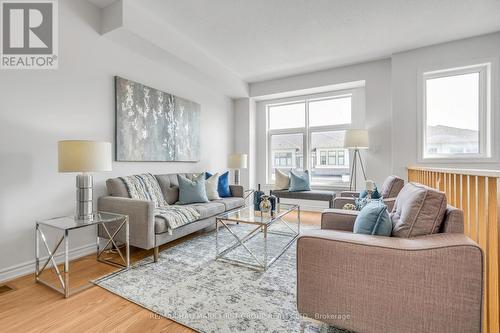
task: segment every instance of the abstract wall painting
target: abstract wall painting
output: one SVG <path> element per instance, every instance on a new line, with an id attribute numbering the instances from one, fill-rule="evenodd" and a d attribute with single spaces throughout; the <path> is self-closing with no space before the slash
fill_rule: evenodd
<path id="1" fill-rule="evenodd" d="M 172 161 L 195 162 L 200 160 L 200 105 L 196 103 L 156 89 L 119 77 L 115 77 L 116 103 L 116 161 Z"/>

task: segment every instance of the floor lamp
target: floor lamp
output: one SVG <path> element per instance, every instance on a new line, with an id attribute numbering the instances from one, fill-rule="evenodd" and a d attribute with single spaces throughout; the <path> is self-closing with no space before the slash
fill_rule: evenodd
<path id="1" fill-rule="evenodd" d="M 350 129 L 345 132 L 344 148 L 350 149 L 354 150 L 351 168 L 350 184 L 349 189 L 352 190 L 356 190 L 357 166 L 359 160 L 364 179 L 365 180 L 367 179 L 362 159 L 360 154 L 360 150 L 369 148 L 368 131 L 364 129 Z"/>

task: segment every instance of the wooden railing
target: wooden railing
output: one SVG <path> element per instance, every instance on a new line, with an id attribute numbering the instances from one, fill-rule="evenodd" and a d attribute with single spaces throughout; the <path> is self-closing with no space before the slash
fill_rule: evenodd
<path id="1" fill-rule="evenodd" d="M 485 282 L 483 332 L 500 332 L 499 320 L 500 316 L 499 283 L 499 249 L 500 187 L 500 171 L 417 167 L 408 167 L 408 180 L 412 182 L 418 182 L 442 191 L 446 193 L 449 204 L 459 208 L 464 211 L 464 233 L 476 242 L 483 249 L 485 258 Z"/>

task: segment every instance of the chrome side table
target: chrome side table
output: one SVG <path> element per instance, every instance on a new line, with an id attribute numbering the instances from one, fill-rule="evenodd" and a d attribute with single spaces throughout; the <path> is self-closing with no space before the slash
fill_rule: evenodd
<path id="1" fill-rule="evenodd" d="M 36 263 L 35 276 L 36 281 L 49 287 L 63 294 L 66 298 L 90 287 L 94 284 L 89 283 L 74 290 L 70 290 L 69 283 L 69 237 L 70 231 L 87 227 L 96 227 L 101 226 L 105 234 L 109 238 L 103 238 L 108 241 L 103 248 L 100 248 L 101 237 L 97 231 L 96 252 L 96 257 L 97 261 L 125 269 L 129 268 L 130 264 L 129 235 L 129 219 L 127 215 L 102 212 L 95 213 L 92 220 L 79 220 L 72 216 L 60 217 L 42 221 L 36 221 L 35 238 Z M 43 230 L 41 229 L 50 229 L 62 232 L 62 234 L 52 250 L 50 248 Z M 48 268 L 54 268 L 61 287 L 59 287 L 41 278 L 42 273 Z M 104 251 L 114 247 L 122 262 L 115 262 L 101 257 Z M 56 252 L 64 242 L 64 269 L 62 273 L 58 267 L 55 258 Z M 125 256 L 116 243 L 116 235 L 125 228 Z M 40 243 L 42 243 L 48 255 L 48 257 L 40 269 Z M 110 223 L 114 224 L 118 223 L 118 227 L 111 234 L 108 228 Z"/>

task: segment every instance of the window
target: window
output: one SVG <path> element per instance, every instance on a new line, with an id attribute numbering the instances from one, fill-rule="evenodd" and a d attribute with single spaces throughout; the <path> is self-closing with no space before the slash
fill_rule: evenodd
<path id="1" fill-rule="evenodd" d="M 270 103 L 266 105 L 268 123 L 267 127 L 268 139 L 268 179 L 273 182 L 276 167 L 285 172 L 306 169 L 310 170 L 313 185 L 337 186 L 344 185 L 349 182 L 349 151 L 343 148 L 345 131 L 352 126 L 352 106 L 353 92 L 325 94 L 321 96 L 303 97 L 284 103 Z"/>
<path id="2" fill-rule="evenodd" d="M 270 136 L 271 149 L 272 153 L 271 159 L 272 163 L 272 179 L 274 179 L 274 169 L 278 168 L 283 171 L 288 172 L 293 169 L 303 170 L 303 133 L 292 133 L 290 134 L 278 134 Z"/>
<path id="3" fill-rule="evenodd" d="M 341 125 L 351 123 L 351 96 L 347 97 L 317 100 L 309 102 L 309 126 Z M 335 116 L 332 116 L 332 110 L 335 110 Z"/>
<path id="4" fill-rule="evenodd" d="M 269 128 L 274 130 L 278 129 L 295 128 L 300 128 L 305 126 L 305 103 L 303 102 L 301 103 L 295 103 L 272 106 L 269 107 Z"/>
<path id="5" fill-rule="evenodd" d="M 422 155 L 424 159 L 441 158 L 453 159 L 482 158 L 491 158 L 490 145 L 490 119 L 488 103 L 489 64 L 454 69 L 424 73 L 423 88 L 423 94 Z"/>

